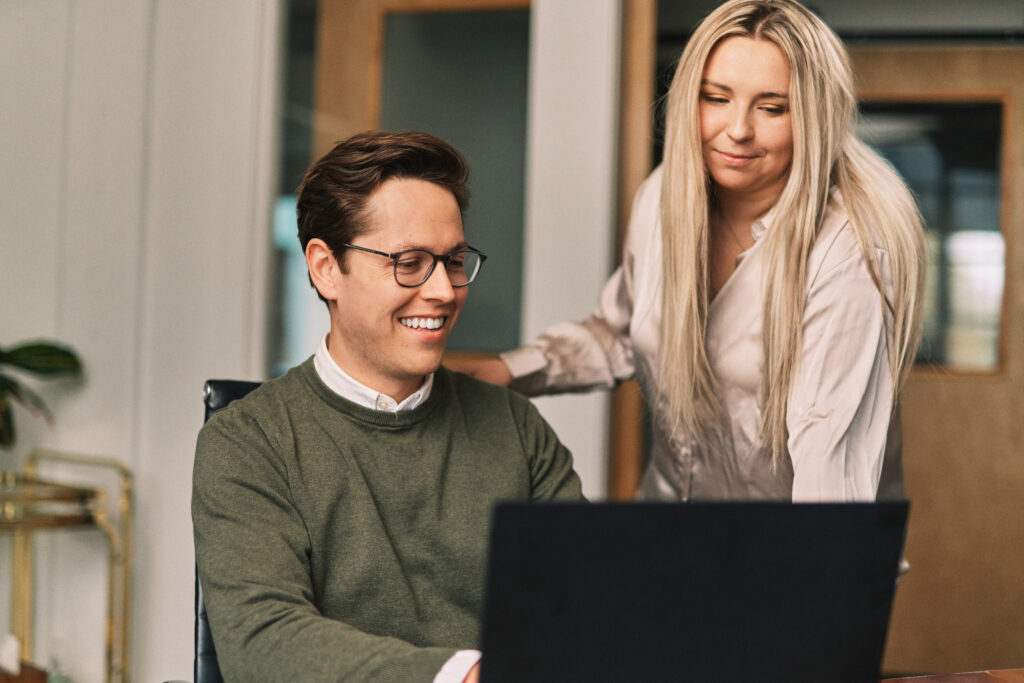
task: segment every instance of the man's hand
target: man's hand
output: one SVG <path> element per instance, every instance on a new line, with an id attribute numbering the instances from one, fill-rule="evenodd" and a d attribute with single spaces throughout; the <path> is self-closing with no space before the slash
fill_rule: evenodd
<path id="1" fill-rule="evenodd" d="M 463 683 L 479 683 L 480 667 L 480 662 L 477 662 L 467 674 L 464 679 Z"/>
<path id="2" fill-rule="evenodd" d="M 445 365 L 451 370 L 469 375 L 475 378 L 500 386 L 508 386 L 513 378 L 508 367 L 498 356 L 479 359 L 470 359 L 454 361 L 446 361 Z"/>

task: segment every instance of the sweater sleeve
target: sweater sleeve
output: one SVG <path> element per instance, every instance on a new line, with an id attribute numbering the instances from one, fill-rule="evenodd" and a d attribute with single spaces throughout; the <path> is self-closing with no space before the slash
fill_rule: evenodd
<path id="1" fill-rule="evenodd" d="M 639 189 L 634 201 L 621 264 L 607 281 L 601 293 L 597 309 L 585 321 L 560 323 L 553 325 L 524 347 L 501 354 L 513 377 L 511 388 L 531 396 L 614 387 L 618 382 L 630 379 L 635 375 L 634 349 L 630 337 L 630 327 L 634 314 L 635 294 L 635 269 L 639 253 L 647 251 L 658 232 L 654 229 L 658 219 L 661 173 L 656 170 Z"/>
<path id="2" fill-rule="evenodd" d="M 583 500 L 581 481 L 574 469 L 571 453 L 560 441 L 554 431 L 531 402 L 520 396 L 514 396 L 513 411 L 516 417 L 523 449 L 529 461 L 530 477 L 530 499 L 536 501 L 578 501 Z"/>
<path id="3" fill-rule="evenodd" d="M 230 416 L 218 414 L 199 434 L 193 478 L 192 510 L 197 564 L 218 657 L 226 681 L 317 681 L 431 681 L 455 649 L 419 648 L 399 639 L 366 633 L 342 622 L 322 616 L 315 607 L 310 564 L 310 541 L 303 521 L 291 499 L 286 468 L 274 454 L 278 445 L 250 418 L 235 410 Z"/>

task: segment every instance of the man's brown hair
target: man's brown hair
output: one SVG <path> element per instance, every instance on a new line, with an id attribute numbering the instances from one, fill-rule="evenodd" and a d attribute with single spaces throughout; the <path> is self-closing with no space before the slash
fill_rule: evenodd
<path id="1" fill-rule="evenodd" d="M 469 199 L 467 161 L 455 148 L 435 136 L 420 132 L 395 133 L 372 131 L 357 134 L 337 144 L 310 167 L 300 184 L 297 204 L 298 236 L 304 251 L 310 239 L 319 238 L 327 244 L 343 268 L 343 245 L 369 229 L 365 211 L 367 199 L 386 181 L 395 178 L 424 180 L 449 190 L 455 198 L 462 213 L 466 211 Z"/>

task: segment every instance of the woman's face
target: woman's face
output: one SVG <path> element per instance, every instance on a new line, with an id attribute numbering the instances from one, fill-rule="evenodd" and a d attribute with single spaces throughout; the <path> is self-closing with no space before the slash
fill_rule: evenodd
<path id="1" fill-rule="evenodd" d="M 768 41 L 736 36 L 724 40 L 713 49 L 706 64 L 701 85 L 699 112 L 704 165 L 712 178 L 719 196 L 735 193 L 746 198 L 774 202 L 783 188 L 793 156 L 793 140 L 789 101 L 790 68 L 784 55 L 776 45 Z"/>

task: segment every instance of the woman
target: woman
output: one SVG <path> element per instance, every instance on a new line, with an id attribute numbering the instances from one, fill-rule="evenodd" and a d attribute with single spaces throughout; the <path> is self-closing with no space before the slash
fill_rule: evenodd
<path id="1" fill-rule="evenodd" d="M 638 190 L 621 265 L 604 288 L 598 311 L 583 323 L 556 325 L 527 346 L 468 369 L 474 374 L 534 395 L 609 386 L 628 378 L 638 379 L 653 414 L 652 454 L 639 493 L 647 499 L 713 499 L 872 500 L 883 490 L 901 492 L 899 460 L 882 475 L 887 443 L 898 456 L 898 420 L 892 420 L 899 390 L 912 364 L 919 338 L 924 271 L 923 230 L 916 206 L 898 174 L 854 135 L 855 95 L 849 59 L 840 41 L 817 17 L 793 0 L 730 0 L 706 17 L 683 52 L 669 91 L 664 162 Z"/>

